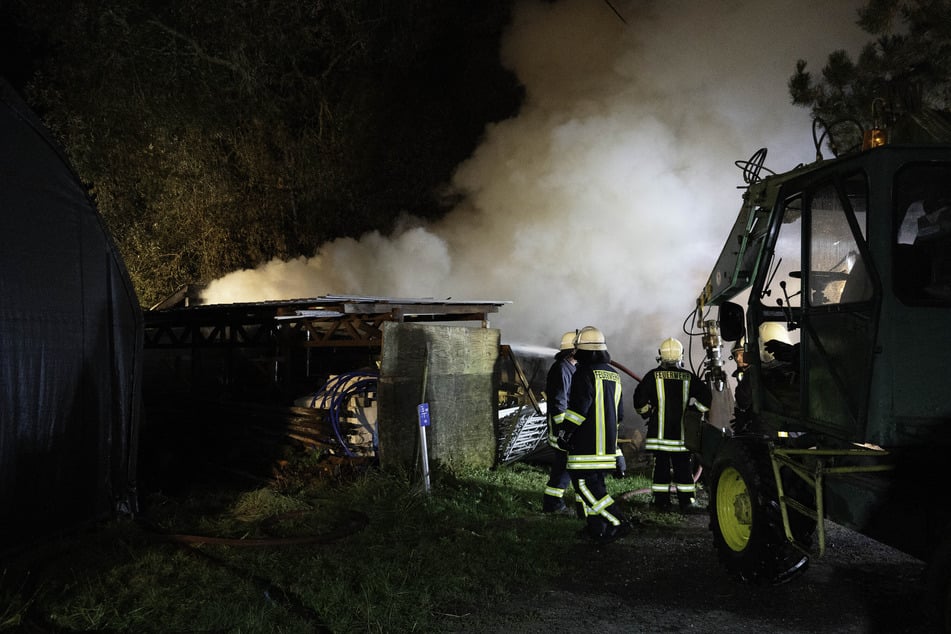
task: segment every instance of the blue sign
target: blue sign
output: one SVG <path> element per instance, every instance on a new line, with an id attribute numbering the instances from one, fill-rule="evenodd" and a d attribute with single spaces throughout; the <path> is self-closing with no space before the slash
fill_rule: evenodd
<path id="1" fill-rule="evenodd" d="M 419 422 L 420 427 L 426 427 L 430 426 L 430 418 L 429 407 L 428 403 L 422 403 L 417 406 Z"/>

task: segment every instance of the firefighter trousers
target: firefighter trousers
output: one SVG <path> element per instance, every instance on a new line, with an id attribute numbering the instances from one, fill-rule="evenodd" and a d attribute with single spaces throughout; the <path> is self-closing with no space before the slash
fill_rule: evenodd
<path id="1" fill-rule="evenodd" d="M 556 448 L 554 458 L 550 468 L 549 478 L 544 491 L 543 508 L 543 512 L 555 512 L 565 507 L 564 496 L 569 484 L 571 483 L 571 478 L 567 470 L 567 462 L 568 456 L 566 452 Z"/>
<path id="2" fill-rule="evenodd" d="M 625 522 L 613 498 L 607 493 L 605 482 L 605 475 L 611 472 L 600 470 L 571 470 L 571 479 L 576 492 L 580 496 L 584 510 L 587 530 L 592 537 L 602 536 L 609 527 L 615 527 Z"/>
<path id="3" fill-rule="evenodd" d="M 655 502 L 663 506 L 670 504 L 670 486 L 672 481 L 675 486 L 679 504 L 684 507 L 690 503 L 696 492 L 696 485 L 693 479 L 691 467 L 691 452 L 654 451 L 654 465 L 652 491 Z"/>

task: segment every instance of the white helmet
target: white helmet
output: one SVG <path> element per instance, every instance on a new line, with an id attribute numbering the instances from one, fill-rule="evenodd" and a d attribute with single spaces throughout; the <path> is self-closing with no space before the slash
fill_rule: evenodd
<path id="1" fill-rule="evenodd" d="M 731 350 L 731 355 L 738 367 L 746 367 L 748 364 L 745 358 L 745 337 L 742 337 L 735 342 Z"/>
<path id="2" fill-rule="evenodd" d="M 680 341 L 674 338 L 668 338 L 661 343 L 659 349 L 659 360 L 664 364 L 676 364 L 681 362 L 683 358 L 683 346 Z"/>
<path id="3" fill-rule="evenodd" d="M 774 355 L 765 349 L 764 344 L 769 341 L 776 340 L 786 344 L 791 344 L 788 332 L 784 324 L 780 322 L 770 321 L 762 323 L 759 327 L 759 352 L 762 363 L 771 363 L 775 359 Z"/>
<path id="4" fill-rule="evenodd" d="M 604 335 L 600 330 L 592 326 L 587 326 L 580 330 L 575 341 L 577 349 L 582 350 L 598 350 L 603 351 L 607 350 Z"/>
<path id="5" fill-rule="evenodd" d="M 577 331 L 570 331 L 565 333 L 564 333 L 561 339 L 560 346 L 561 351 L 569 350 L 573 350 L 575 347 L 575 340 L 578 335 Z"/>

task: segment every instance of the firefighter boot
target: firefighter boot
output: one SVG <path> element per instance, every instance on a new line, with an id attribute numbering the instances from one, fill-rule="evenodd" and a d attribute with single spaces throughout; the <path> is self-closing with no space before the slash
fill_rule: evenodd
<path id="1" fill-rule="evenodd" d="M 704 512 L 703 508 L 696 504 L 694 498 L 689 495 L 682 495 L 684 494 L 678 496 L 679 506 L 680 512 L 685 515 L 699 514 Z"/>
<path id="2" fill-rule="evenodd" d="M 594 538 L 595 543 L 599 545 L 604 545 L 609 544 L 631 533 L 632 527 L 630 523 L 626 521 L 622 521 L 619 525 L 606 525 L 603 529 L 601 533 Z"/>
<path id="3" fill-rule="evenodd" d="M 547 514 L 562 514 L 568 511 L 567 507 L 562 498 L 546 494 L 544 495 L 542 511 Z"/>

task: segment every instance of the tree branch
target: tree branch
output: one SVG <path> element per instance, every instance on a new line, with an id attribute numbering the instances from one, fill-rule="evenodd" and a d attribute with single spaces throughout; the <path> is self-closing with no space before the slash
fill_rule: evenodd
<path id="1" fill-rule="evenodd" d="M 251 74 L 244 68 L 228 60 L 209 54 L 201 47 L 197 41 L 175 30 L 156 19 L 152 19 L 147 22 L 153 25 L 174 37 L 190 45 L 197 57 L 209 64 L 221 66 L 230 70 L 243 78 L 247 85 L 251 85 L 253 83 Z"/>

